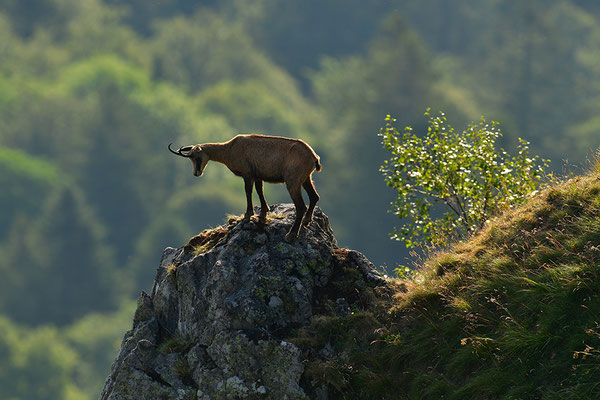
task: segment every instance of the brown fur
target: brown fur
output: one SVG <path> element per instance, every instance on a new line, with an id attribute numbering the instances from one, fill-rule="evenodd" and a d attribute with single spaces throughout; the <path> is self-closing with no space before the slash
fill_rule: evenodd
<path id="1" fill-rule="evenodd" d="M 225 165 L 236 175 L 244 178 L 247 201 L 247 208 L 244 218 L 247 222 L 253 214 L 252 191 L 254 185 L 261 203 L 260 220 L 264 222 L 269 209 L 263 194 L 263 182 L 276 183 L 285 183 L 296 208 L 296 218 L 292 227 L 286 236 L 287 241 L 294 240 L 298 235 L 300 224 L 306 225 L 311 221 L 314 208 L 319 198 L 312 181 L 313 170 L 321 171 L 321 166 L 319 157 L 309 145 L 301 140 L 275 136 L 259 135 L 238 135 L 224 143 L 209 143 L 192 146 L 181 147 L 177 153 L 170 149 L 174 153 L 191 159 L 194 166 L 194 176 L 201 176 L 208 161 L 216 161 Z M 303 186 L 310 199 L 308 210 L 303 200 L 301 192 Z"/>

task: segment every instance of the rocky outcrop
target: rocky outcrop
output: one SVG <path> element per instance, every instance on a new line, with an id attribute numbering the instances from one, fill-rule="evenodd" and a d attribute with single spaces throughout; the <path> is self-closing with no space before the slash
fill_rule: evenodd
<path id="1" fill-rule="evenodd" d="M 355 251 L 339 249 L 326 215 L 317 207 L 310 225 L 304 229 L 296 242 L 288 243 L 284 238 L 294 219 L 294 205 L 274 205 L 265 225 L 253 220 L 245 223 L 239 218 L 232 218 L 227 225 L 203 231 L 182 248 L 167 248 L 164 252 L 151 294 L 141 293 L 133 321 L 133 328 L 126 335 L 101 395 L 100 399 L 280 399 L 327 398 L 327 389 L 313 387 L 303 378 L 306 350 L 288 340 L 298 329 L 308 326 L 316 315 L 331 313 L 341 315 L 350 314 L 354 308 L 368 306 L 364 293 L 376 287 L 385 287 L 386 281 L 363 255 Z M 326 353 L 333 351 L 330 346 L 319 351 Z"/>

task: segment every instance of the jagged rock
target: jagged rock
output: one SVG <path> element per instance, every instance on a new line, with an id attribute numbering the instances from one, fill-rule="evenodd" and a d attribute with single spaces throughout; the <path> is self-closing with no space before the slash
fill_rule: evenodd
<path id="1" fill-rule="evenodd" d="M 285 340 L 294 330 L 309 325 L 313 316 L 328 309 L 342 308 L 344 314 L 361 301 L 357 296 L 364 288 L 385 285 L 386 281 L 363 255 L 351 250 L 339 249 L 326 215 L 317 207 L 311 224 L 303 230 L 297 241 L 289 243 L 283 239 L 294 219 L 294 205 L 274 205 L 265 225 L 255 220 L 244 223 L 240 218 L 232 218 L 227 225 L 204 231 L 182 248 L 167 248 L 164 252 L 151 294 L 141 293 L 131 330 L 126 335 L 100 398 L 108 400 L 151 398 L 162 399 L 295 399 L 310 398 L 301 380 L 304 368 L 301 348 Z M 323 388 L 317 388 L 318 398 L 327 398 Z M 329 345 L 326 356 L 331 357 L 334 348 Z M 346 278 L 344 286 L 340 284 L 341 274 Z"/>

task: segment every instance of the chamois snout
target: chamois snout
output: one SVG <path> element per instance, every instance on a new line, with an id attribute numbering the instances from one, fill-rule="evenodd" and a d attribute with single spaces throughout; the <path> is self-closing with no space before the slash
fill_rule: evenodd
<path id="1" fill-rule="evenodd" d="M 197 150 L 199 151 L 194 151 L 190 157 L 193 165 L 193 172 L 194 176 L 198 177 L 202 176 L 204 170 L 209 160 L 207 156 L 203 153 L 201 149 Z"/>
<path id="2" fill-rule="evenodd" d="M 202 176 L 203 172 L 203 168 L 202 165 L 201 160 L 197 160 L 192 158 L 191 160 L 193 164 L 193 172 L 194 176 L 198 177 Z"/>

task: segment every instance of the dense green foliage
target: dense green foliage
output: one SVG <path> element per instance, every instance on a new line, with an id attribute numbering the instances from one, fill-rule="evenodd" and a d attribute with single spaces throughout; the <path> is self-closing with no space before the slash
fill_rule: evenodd
<path id="1" fill-rule="evenodd" d="M 387 238 L 397 220 L 385 212 L 397 194 L 385 185 L 378 169 L 387 156 L 376 135 L 389 114 L 423 132 L 422 111 L 445 109 L 459 127 L 483 114 L 504 123 L 501 145 L 511 154 L 518 136 L 531 141 L 532 152 L 559 162 L 562 158 L 578 164 L 600 144 L 600 121 L 596 111 L 600 101 L 600 8 L 592 3 L 571 0 L 527 1 L 416 0 L 307 2 L 299 0 L 218 1 L 166 0 L 8 0 L 0 2 L 0 275 L 0 313 L 6 341 L 11 340 L 6 357 L 0 357 L 0 397 L 18 399 L 59 398 L 96 398 L 114 355 L 113 345 L 128 326 L 127 318 L 113 317 L 119 306 L 150 287 L 163 247 L 180 245 L 202 229 L 221 223 L 227 213 L 239 214 L 244 208 L 243 183 L 222 166 L 209 166 L 201 179 L 193 178 L 190 164 L 166 151 L 166 145 L 228 140 L 238 132 L 263 132 L 307 139 L 321 157 L 324 172 L 315 175 L 321 206 L 329 216 L 340 244 L 360 250 L 376 263 L 393 267 L 408 255 L 402 245 Z M 283 186 L 265 186 L 268 202 L 290 201 Z M 94 324 L 103 335 L 94 348 Z M 47 348 L 33 345 L 42 336 Z M 71 327 L 82 329 L 73 340 Z"/>
<path id="2" fill-rule="evenodd" d="M 316 349 L 333 342 L 340 355 L 326 361 L 317 357 L 309 363 L 311 378 L 329 386 L 335 398 L 362 399 L 595 399 L 600 396 L 600 330 L 598 324 L 600 306 L 600 169 L 591 174 L 548 188 L 523 205 L 509 211 L 491 222 L 479 234 L 447 251 L 438 253 L 425 262 L 411 279 L 396 281 L 402 288 L 384 310 L 359 310 L 347 317 L 322 317 L 294 341 L 310 340 Z"/>
<path id="3" fill-rule="evenodd" d="M 124 329 L 131 324 L 131 316 L 135 309 L 133 302 L 120 307 L 116 312 L 105 314 L 91 313 L 73 324 L 59 329 L 52 326 L 45 326 L 31 329 L 16 325 L 5 317 L 0 318 L 0 350 L 3 366 L 0 370 L 0 385 L 2 397 L 8 399 L 41 399 L 54 400 L 59 399 L 78 400 L 97 397 L 100 384 L 106 378 L 107 372 L 106 366 L 110 364 L 119 348 Z M 98 364 L 106 367 L 98 369 Z"/>
<path id="4" fill-rule="evenodd" d="M 472 123 L 461 134 L 448 124 L 444 114 L 434 117 L 427 112 L 429 123 L 426 134 L 421 137 L 414 134 L 411 127 L 406 127 L 401 135 L 394 125 L 395 120 L 388 115 L 386 127 L 382 129 L 383 147 L 392 153 L 392 159 L 386 160 L 381 169 L 388 185 L 398 191 L 398 197 L 393 206 L 393 213 L 401 219 L 408 218 L 409 222 L 394 230 L 393 238 L 403 241 L 408 248 L 423 245 L 436 246 L 445 245 L 458 238 L 463 238 L 478 231 L 490 217 L 509 207 L 519 203 L 540 188 L 544 174 L 544 165 L 535 165 L 539 157 L 529 155 L 529 143 L 519 138 L 518 155 L 510 157 L 503 149 L 497 149 L 495 144 L 502 135 L 495 122 L 488 123 L 483 119 L 477 124 Z M 438 216 L 434 212 L 434 205 L 442 203 L 447 210 Z"/>

